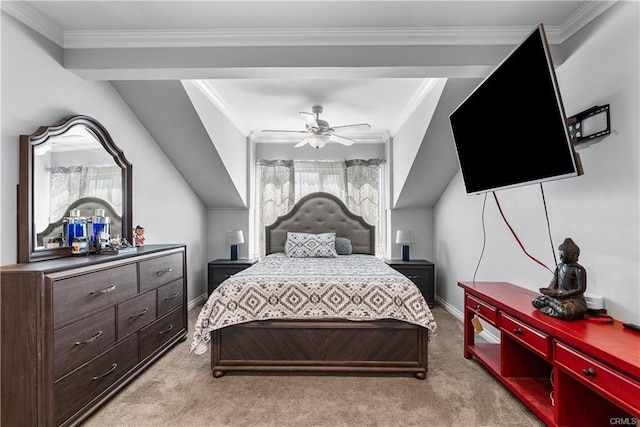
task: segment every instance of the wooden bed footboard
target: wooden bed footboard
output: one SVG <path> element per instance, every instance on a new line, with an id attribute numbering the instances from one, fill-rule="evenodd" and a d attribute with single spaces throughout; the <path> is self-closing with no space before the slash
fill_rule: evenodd
<path id="1" fill-rule="evenodd" d="M 428 356 L 428 336 L 425 328 L 405 322 L 390 320 L 366 321 L 331 320 L 275 320 L 271 321 L 259 321 L 225 327 L 211 332 L 211 367 L 214 378 L 221 377 L 228 371 L 284 372 L 289 371 L 300 371 L 337 374 L 344 373 L 410 373 L 419 379 L 426 379 Z"/>

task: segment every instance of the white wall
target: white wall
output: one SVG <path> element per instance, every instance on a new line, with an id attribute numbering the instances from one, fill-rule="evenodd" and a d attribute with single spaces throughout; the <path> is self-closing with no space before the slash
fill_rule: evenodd
<path id="1" fill-rule="evenodd" d="M 235 187 L 245 205 L 248 203 L 248 186 L 247 159 L 248 155 L 247 138 L 214 104 L 210 98 L 202 91 L 201 86 L 192 81 L 183 80 L 182 84 L 202 122 Z"/>
<path id="2" fill-rule="evenodd" d="M 639 2 L 619 2 L 571 40 L 582 45 L 556 71 L 566 111 L 569 116 L 595 105 L 610 104 L 612 134 L 579 151 L 585 171 L 584 176 L 543 184 L 555 253 L 564 238 L 571 237 L 581 249 L 580 262 L 587 270 L 587 292 L 603 295 L 608 313 L 622 321 L 640 323 L 639 188 L 640 155 L 638 150 L 640 106 L 639 27 Z M 435 208 L 435 245 L 437 272 L 437 295 L 454 310 L 463 311 L 463 293 L 456 282 L 472 280 L 482 251 L 483 238 L 482 221 L 483 196 L 466 196 L 459 172 L 452 181 Z M 547 286 L 552 274 L 531 260 L 524 254 L 500 217 L 493 198 L 488 195 L 484 217 L 487 238 L 486 247 L 475 279 L 481 281 L 507 281 L 532 290 Z M 505 214 L 529 253 L 554 269 L 554 254 L 550 245 L 540 187 L 538 185 L 496 192 Z"/>
<path id="3" fill-rule="evenodd" d="M 400 195 L 416 158 L 418 152 L 422 144 L 425 143 L 427 132 L 445 86 L 448 79 L 430 79 L 428 84 L 429 88 L 425 97 L 393 136 L 392 155 L 392 192 L 390 196 L 392 199 L 392 206 L 396 206 Z"/>
<path id="4" fill-rule="evenodd" d="M 245 241 L 245 243 L 238 245 L 238 258 L 250 258 L 256 256 L 250 252 L 249 233 L 249 221 L 250 223 L 249 209 L 209 209 L 207 212 L 207 219 L 209 226 L 206 244 L 208 262 L 217 259 L 230 259 L 230 247 L 226 242 L 226 234 L 227 230 L 242 230 Z"/>
<path id="5" fill-rule="evenodd" d="M 397 230 L 407 230 L 411 232 L 413 243 L 409 244 L 410 259 L 425 259 L 433 262 L 434 254 L 433 211 L 430 209 L 393 209 L 389 211 L 390 224 L 387 228 L 389 231 L 387 238 L 388 243 L 385 258 L 401 259 L 401 245 L 395 243 L 396 234 Z"/>
<path id="6" fill-rule="evenodd" d="M 61 66 L 62 50 L 2 11 L 2 127 L 0 136 L 1 164 L 0 196 L 2 212 L 0 223 L 0 261 L 3 265 L 17 262 L 16 209 L 16 186 L 18 182 L 18 135 L 32 133 L 40 126 L 53 124 L 65 116 L 80 114 L 94 117 L 109 131 L 114 141 L 133 165 L 133 223 L 145 226 L 146 243 L 183 243 L 187 245 L 188 279 L 188 300 L 191 301 L 206 293 L 206 253 L 202 236 L 206 228 L 206 215 L 203 205 L 114 89 L 108 82 L 85 81 Z"/>

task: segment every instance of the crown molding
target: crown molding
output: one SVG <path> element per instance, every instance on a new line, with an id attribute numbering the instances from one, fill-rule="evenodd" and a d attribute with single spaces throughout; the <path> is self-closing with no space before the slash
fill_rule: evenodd
<path id="1" fill-rule="evenodd" d="M 436 83 L 443 79 L 437 78 L 426 78 L 422 83 L 418 89 L 409 101 L 401 113 L 399 114 L 396 122 L 390 130 L 390 134 L 395 135 L 406 121 L 408 120 L 411 115 L 427 96 Z"/>
<path id="2" fill-rule="evenodd" d="M 586 3 L 573 14 L 566 19 L 563 23 L 556 27 L 555 42 L 559 44 L 562 43 L 572 36 L 578 31 L 619 1 L 620 0 L 612 0 L 608 1 L 590 1 Z M 549 37 L 548 31 L 547 36 Z"/>
<path id="3" fill-rule="evenodd" d="M 190 80 L 209 100 L 215 106 L 226 116 L 229 121 L 245 135 L 248 135 L 250 131 L 242 124 L 242 121 L 237 118 L 231 111 L 223 99 L 214 88 L 209 85 L 206 80 Z"/>
<path id="4" fill-rule="evenodd" d="M 32 8 L 24 2 L 16 1 L 0 1 L 1 7 L 4 11 L 32 29 L 60 46 L 64 46 L 64 31 L 49 19 Z"/>
<path id="5" fill-rule="evenodd" d="M 279 134 L 273 135 L 262 132 L 252 132 L 249 136 L 250 140 L 256 143 L 279 144 L 290 144 L 299 142 L 307 136 L 303 135 L 293 135 Z M 388 131 L 380 131 L 357 136 L 350 135 L 349 138 L 355 140 L 355 144 L 377 144 L 384 143 L 389 139 L 389 135 Z"/>
<path id="6" fill-rule="evenodd" d="M 146 48 L 169 47 L 261 47 L 282 46 L 286 47 L 297 46 L 404 46 L 427 45 L 455 45 L 516 44 L 532 30 L 528 27 L 515 27 L 492 29 L 455 27 L 435 29 L 425 28 L 345 28 L 336 29 L 318 28 L 294 29 L 287 28 L 273 29 L 180 30 L 154 31 L 139 30 L 133 31 L 66 31 L 64 37 L 64 48 Z"/>
<path id="7" fill-rule="evenodd" d="M 489 28 L 472 27 L 424 28 L 420 27 L 406 28 L 341 28 L 337 29 L 317 28 L 296 29 L 286 28 L 268 29 L 264 28 L 215 30 L 197 29 L 173 30 L 69 30 L 65 31 L 24 2 L 16 1 L 2 1 L 2 8 L 17 19 L 64 48 L 144 48 L 167 47 L 197 47 L 302 46 L 379 46 L 422 45 L 513 45 L 519 43 L 531 30 L 530 26 L 497 27 Z M 619 0 L 607 1 L 589 1 L 558 26 L 544 26 L 550 44 L 560 44 Z"/>

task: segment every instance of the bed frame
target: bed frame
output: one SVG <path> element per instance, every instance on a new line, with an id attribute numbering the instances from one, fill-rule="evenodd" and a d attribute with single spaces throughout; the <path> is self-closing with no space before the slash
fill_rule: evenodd
<path id="1" fill-rule="evenodd" d="M 355 321 L 336 319 L 332 320 L 280 320 L 258 321 L 225 327 L 211 332 L 211 367 L 214 378 L 222 377 L 227 371 L 306 372 L 337 374 L 367 373 L 372 374 L 410 373 L 419 379 L 426 379 L 428 355 L 428 337 L 426 328 L 395 320 Z M 287 231 L 314 233 L 335 232 L 337 237 L 351 238 L 354 253 L 375 254 L 374 227 L 349 211 L 341 200 L 328 193 L 314 193 L 300 199 L 291 211 L 265 228 L 265 243 L 266 253 L 283 252 Z"/>

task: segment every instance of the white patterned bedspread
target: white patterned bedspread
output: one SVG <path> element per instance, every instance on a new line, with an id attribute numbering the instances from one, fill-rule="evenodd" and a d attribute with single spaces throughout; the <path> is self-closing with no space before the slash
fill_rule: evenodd
<path id="1" fill-rule="evenodd" d="M 196 322 L 190 351 L 199 354 L 206 352 L 210 338 L 210 332 L 228 326 L 257 320 L 278 319 L 327 319 L 344 318 L 352 320 L 396 319 L 428 328 L 429 341 L 436 336 L 436 322 L 421 292 L 413 282 L 375 256 L 358 254 L 328 258 L 291 258 L 282 253 L 269 255 L 250 267 L 228 278 L 215 289 L 203 307 Z"/>

